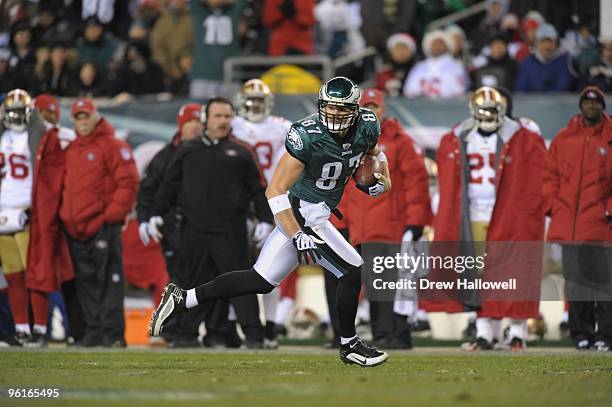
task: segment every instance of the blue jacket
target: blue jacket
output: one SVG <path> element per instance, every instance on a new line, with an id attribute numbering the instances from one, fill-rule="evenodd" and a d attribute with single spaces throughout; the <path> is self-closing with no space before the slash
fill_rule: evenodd
<path id="1" fill-rule="evenodd" d="M 574 79 L 568 69 L 568 54 L 563 53 L 553 57 L 550 61 L 543 62 L 533 54 L 524 60 L 520 65 L 515 87 L 515 91 L 520 92 L 562 92 L 572 90 L 572 87 Z"/>

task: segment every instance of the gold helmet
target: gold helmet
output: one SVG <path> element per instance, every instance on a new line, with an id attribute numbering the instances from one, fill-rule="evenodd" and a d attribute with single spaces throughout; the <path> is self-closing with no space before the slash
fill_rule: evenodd
<path id="1" fill-rule="evenodd" d="M 502 126 L 506 114 L 507 104 L 506 100 L 495 88 L 484 86 L 475 91 L 470 100 L 470 111 L 472 116 L 475 120 L 478 128 L 486 132 L 491 132 L 495 131 Z"/>
<path id="2" fill-rule="evenodd" d="M 268 86 L 261 79 L 251 79 L 245 83 L 237 96 L 238 115 L 249 121 L 257 123 L 262 121 L 271 114 L 274 104 L 274 96 Z"/>
<path id="3" fill-rule="evenodd" d="M 21 89 L 14 89 L 8 93 L 2 104 L 1 110 L 1 114 L 4 126 L 9 129 L 16 132 L 23 132 L 26 128 L 29 121 L 32 109 L 32 100 L 29 94 L 25 91 Z"/>

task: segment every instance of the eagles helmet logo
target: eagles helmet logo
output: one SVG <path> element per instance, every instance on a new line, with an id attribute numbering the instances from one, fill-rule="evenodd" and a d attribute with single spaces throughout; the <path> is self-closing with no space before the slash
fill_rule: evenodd
<path id="1" fill-rule="evenodd" d="M 295 150 L 301 150 L 303 147 L 303 142 L 299 133 L 293 128 L 289 130 L 287 137 L 288 140 L 291 144 Z"/>

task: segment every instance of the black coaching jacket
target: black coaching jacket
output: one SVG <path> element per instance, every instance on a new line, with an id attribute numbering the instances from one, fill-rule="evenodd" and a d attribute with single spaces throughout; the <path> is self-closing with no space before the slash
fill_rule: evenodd
<path id="1" fill-rule="evenodd" d="M 168 170 L 155 196 L 150 216 L 164 216 L 175 204 L 184 218 L 185 223 L 202 233 L 220 234 L 246 236 L 246 217 L 249 206 L 252 202 L 258 220 L 273 224 L 274 220 L 265 196 L 266 181 L 258 166 L 256 155 L 250 146 L 230 136 L 222 139 L 215 143 L 205 136 L 181 144 L 171 160 Z"/>

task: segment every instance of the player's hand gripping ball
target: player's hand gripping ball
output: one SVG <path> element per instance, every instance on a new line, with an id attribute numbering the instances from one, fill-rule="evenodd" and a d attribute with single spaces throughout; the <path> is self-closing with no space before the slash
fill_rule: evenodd
<path id="1" fill-rule="evenodd" d="M 366 154 L 361 159 L 360 164 L 353 174 L 353 178 L 358 185 L 364 187 L 369 187 L 376 183 L 377 179 L 374 175 L 374 173 L 380 173 L 382 170 L 382 166 L 380 161 L 374 156 Z"/>

